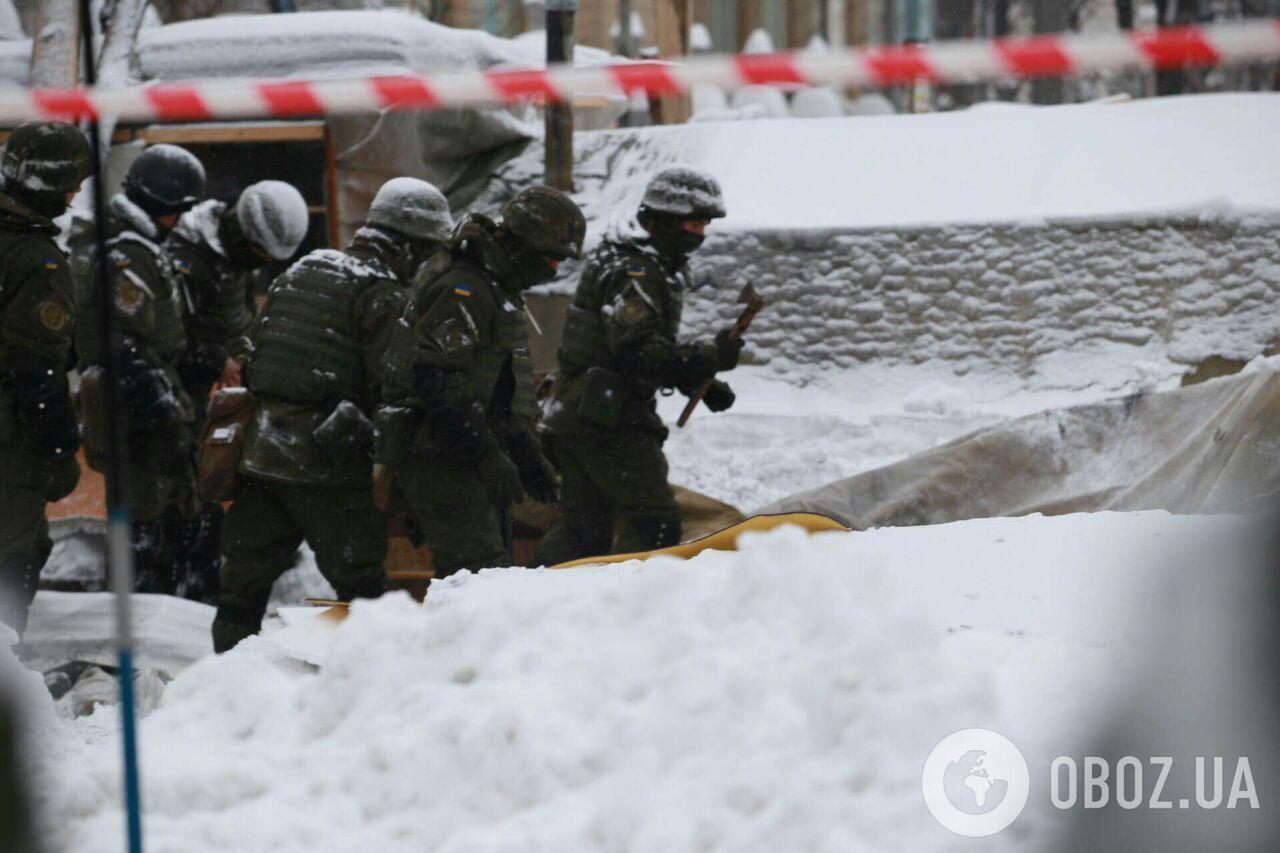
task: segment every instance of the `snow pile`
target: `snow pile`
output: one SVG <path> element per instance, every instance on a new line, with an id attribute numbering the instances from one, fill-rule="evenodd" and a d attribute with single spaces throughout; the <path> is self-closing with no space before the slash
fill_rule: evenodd
<path id="1" fill-rule="evenodd" d="M 504 39 L 476 30 L 450 28 L 401 11 L 332 11 L 290 15 L 225 16 L 180 22 L 141 32 L 139 40 L 139 58 L 143 80 L 182 80 L 214 77 L 353 76 L 381 74 L 450 72 L 499 66 L 534 67 L 545 64 L 545 40 Z M 595 65 L 610 61 L 606 51 L 580 47 L 575 51 L 576 64 Z"/>
<path id="2" fill-rule="evenodd" d="M 1007 519 L 924 528 L 807 537 L 792 528 L 745 540 L 741 553 L 560 572 L 496 570 L 437 584 L 423 609 L 398 596 L 358 606 L 334 635 L 318 674 L 284 656 L 268 639 L 251 640 L 226 656 L 197 663 L 169 686 L 163 707 L 143 722 L 141 747 L 149 844 L 163 850 L 734 850 L 950 850 L 956 839 L 930 819 L 919 796 L 919 770 L 930 748 L 952 730 L 979 724 L 1003 732 L 1023 748 L 1038 780 L 1041 760 L 1076 748 L 1119 681 L 1142 634 L 1127 614 L 1149 598 L 1156 558 L 1190 538 L 1225 529 L 1229 521 L 1146 514 Z M 41 764 L 46 814 L 57 818 L 52 849 L 89 853 L 119 849 L 118 745 L 100 740 L 101 713 L 40 737 L 70 741 L 57 765 Z M 997 848 L 1046 848 L 1056 819 L 1039 790 L 1014 830 L 994 839 Z"/>

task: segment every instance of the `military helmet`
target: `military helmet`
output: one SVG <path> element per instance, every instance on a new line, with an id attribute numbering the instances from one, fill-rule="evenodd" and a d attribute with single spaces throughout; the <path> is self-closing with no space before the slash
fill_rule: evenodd
<path id="1" fill-rule="evenodd" d="M 725 217 L 726 213 L 722 192 L 719 184 L 713 176 L 702 170 L 687 166 L 673 166 L 665 168 L 652 177 L 646 186 L 641 205 L 642 210 L 679 217 L 683 219 L 713 219 Z"/>
<path id="2" fill-rule="evenodd" d="M 29 121 L 20 125 L 12 131 L 5 144 L 0 169 L 8 189 L 46 200 L 55 207 L 65 208 L 67 195 L 76 190 L 91 171 L 92 150 L 84 135 L 73 125 L 61 122 Z"/>
<path id="3" fill-rule="evenodd" d="M 560 258 L 581 256 L 586 229 L 586 220 L 580 208 L 565 194 L 546 186 L 535 186 L 521 191 L 507 203 L 502 212 L 502 223 L 508 231 L 540 253 Z"/>
<path id="4" fill-rule="evenodd" d="M 253 245 L 278 261 L 292 257 L 306 236 L 309 225 L 309 213 L 304 198 L 294 186 L 278 180 L 264 180 L 250 186 L 242 192 L 235 206 L 235 214 L 242 233 Z"/>
<path id="5" fill-rule="evenodd" d="M 199 160 L 188 151 L 175 145 L 157 144 L 148 148 L 130 165 L 124 180 L 124 191 L 128 199 L 153 217 L 180 214 L 194 206 L 204 194 L 206 183 L 205 171 Z"/>
<path id="6" fill-rule="evenodd" d="M 426 181 L 409 177 L 400 177 L 386 181 L 378 191 L 370 207 L 366 223 L 399 233 L 417 240 L 447 241 L 453 230 L 454 225 L 446 198 L 436 187 Z"/>

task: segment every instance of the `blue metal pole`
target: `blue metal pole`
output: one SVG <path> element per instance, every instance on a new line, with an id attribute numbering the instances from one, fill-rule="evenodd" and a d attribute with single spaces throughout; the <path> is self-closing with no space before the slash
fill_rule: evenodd
<path id="1" fill-rule="evenodd" d="M 102 355 L 105 415 L 108 448 L 106 470 L 107 530 L 107 560 L 115 604 L 122 726 L 123 772 L 129 853 L 143 852 L 136 710 L 133 680 L 134 669 L 131 606 L 133 579 L 132 525 L 126 483 L 127 460 L 126 423 L 118 398 L 118 380 L 122 373 L 122 355 L 109 277 L 106 271 L 106 222 L 103 165 L 104 143 L 97 116 L 92 116 L 89 124 L 93 171 L 92 177 L 95 239 L 93 298 L 96 302 L 100 351 Z M 81 0 L 80 7 L 85 82 L 91 87 L 96 84 L 96 69 L 90 0 Z"/>

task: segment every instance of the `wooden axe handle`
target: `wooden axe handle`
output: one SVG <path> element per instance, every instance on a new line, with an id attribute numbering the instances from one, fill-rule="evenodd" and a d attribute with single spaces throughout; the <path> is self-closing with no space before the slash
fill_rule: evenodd
<path id="1" fill-rule="evenodd" d="M 749 328 L 754 318 L 759 312 L 763 306 L 764 302 L 753 302 L 745 308 L 729 332 L 728 337 L 733 340 L 740 339 Z M 713 379 L 707 379 L 696 394 L 689 399 L 677 422 L 678 428 L 683 428 L 712 385 Z"/>

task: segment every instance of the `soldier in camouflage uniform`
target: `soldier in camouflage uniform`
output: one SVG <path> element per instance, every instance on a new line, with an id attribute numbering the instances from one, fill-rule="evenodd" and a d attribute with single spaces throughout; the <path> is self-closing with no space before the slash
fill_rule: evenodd
<path id="1" fill-rule="evenodd" d="M 213 199 L 202 202 L 183 215 L 164 245 L 173 259 L 177 283 L 182 296 L 187 346 L 177 365 L 179 377 L 196 410 L 196 435 L 200 433 L 214 383 L 239 386 L 241 368 L 249 353 L 249 334 L 254 318 L 248 301 L 247 278 L 250 272 L 293 256 L 305 237 L 309 222 L 307 206 L 299 190 L 281 181 L 263 181 L 246 188 L 232 204 Z M 216 603 L 222 508 L 217 502 L 202 502 L 194 518 L 187 519 L 179 507 L 172 505 L 164 512 L 165 539 L 174 543 L 177 562 L 168 592 L 175 593 L 186 578 L 185 596 Z"/>
<path id="2" fill-rule="evenodd" d="M 648 184 L 637 219 L 649 235 L 644 239 L 604 243 L 589 256 L 570 309 L 558 356 L 559 376 L 543 406 L 539 428 L 561 477 L 563 520 L 546 535 L 536 555 L 541 564 L 552 565 L 581 557 L 661 548 L 680 542 L 681 523 L 675 499 L 667 481 L 668 467 L 662 448 L 668 431 L 656 413 L 656 393 L 673 387 L 690 397 L 719 371 L 735 368 L 742 345 L 722 331 L 713 342 L 677 344 L 684 297 L 691 281 L 686 259 L 701 245 L 708 221 L 725 215 L 720 188 L 712 176 L 684 166 L 660 171 Z M 715 379 L 703 401 L 713 412 L 727 409 L 735 399 L 727 384 Z M 622 524 L 614 544 L 615 522 Z"/>
<path id="3" fill-rule="evenodd" d="M 81 473 L 75 454 L 80 442 L 66 377 L 75 314 L 68 260 L 53 239 L 59 230 L 52 220 L 63 214 L 90 168 L 91 150 L 82 134 L 73 125 L 29 121 L 12 131 L 0 161 L 0 319 L 0 621 L 22 635 L 41 570 L 51 549 L 44 506 L 73 492 Z"/>
<path id="4" fill-rule="evenodd" d="M 502 517 L 526 492 L 538 502 L 553 503 L 556 496 L 554 476 L 532 431 L 534 411 L 523 294 L 531 286 L 553 279 L 562 259 L 579 256 L 586 226 L 582 213 L 568 197 L 543 186 L 522 191 L 506 205 L 500 224 L 475 213 L 460 223 L 447 255 L 435 259 L 417 275 L 389 361 L 385 407 L 379 412 L 380 436 L 377 462 L 394 470 L 396 482 L 432 552 L 434 570 L 438 578 L 466 569 L 509 564 Z"/>
<path id="5" fill-rule="evenodd" d="M 172 145 L 154 145 L 142 153 L 127 170 L 123 192 L 108 200 L 111 236 L 106 245 L 106 272 L 113 286 L 114 310 L 125 351 L 121 393 L 126 408 L 129 451 L 127 485 L 133 516 L 138 592 L 171 592 L 177 555 L 164 527 L 163 513 L 170 504 L 179 504 L 189 516 L 194 510 L 194 469 L 192 463 L 195 410 L 180 381 L 177 366 L 186 346 L 180 293 L 174 276 L 173 261 L 161 245 L 179 217 L 196 203 L 205 191 L 205 174 L 202 165 L 189 151 Z M 104 359 L 97 336 L 99 300 L 90 285 L 97 277 L 90 275 L 80 296 L 80 318 L 76 341 L 89 388 L 94 386 Z M 102 403 L 86 392 L 83 413 L 89 464 L 99 471 L 105 466 L 105 448 Z"/>
<path id="6" fill-rule="evenodd" d="M 415 270 L 441 249 L 453 227 L 446 200 L 430 183 L 397 177 L 380 188 L 365 222 L 347 251 L 320 250 L 305 256 L 272 284 L 254 338 L 254 348 L 246 368 L 246 383 L 260 405 L 246 436 L 239 489 L 223 524 L 221 584 L 213 633 L 215 651 L 225 651 L 259 630 L 274 581 L 294 564 L 296 551 L 304 539 L 315 553 L 318 568 L 343 600 L 380 596 L 385 590 L 386 518 L 374 507 L 371 478 L 374 429 L 370 419 L 381 399 L 386 353 L 404 305 L 403 293 Z"/>

